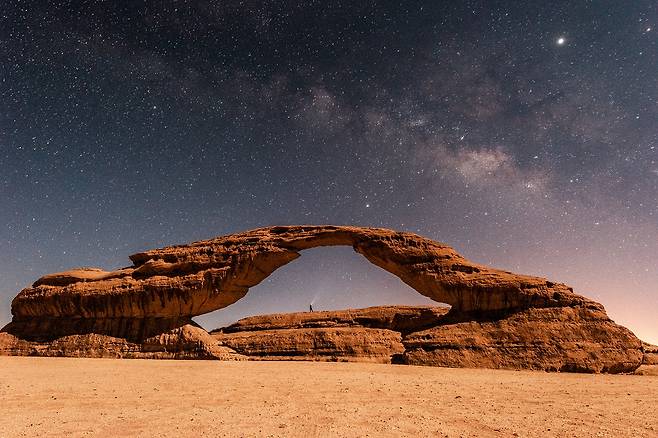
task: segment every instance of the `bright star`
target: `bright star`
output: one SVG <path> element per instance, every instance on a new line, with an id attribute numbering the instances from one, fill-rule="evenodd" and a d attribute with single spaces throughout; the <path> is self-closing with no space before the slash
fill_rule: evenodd
<path id="1" fill-rule="evenodd" d="M 557 45 L 561 45 L 560 46 L 565 44 L 566 40 L 564 37 L 559 37 L 556 42 L 557 42 Z"/>

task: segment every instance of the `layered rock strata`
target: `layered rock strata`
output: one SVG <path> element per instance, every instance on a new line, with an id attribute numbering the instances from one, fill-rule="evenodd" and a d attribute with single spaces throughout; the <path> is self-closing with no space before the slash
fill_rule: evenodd
<path id="1" fill-rule="evenodd" d="M 642 342 L 643 360 L 643 365 L 658 365 L 658 346 Z"/>
<path id="2" fill-rule="evenodd" d="M 228 327 L 211 332 L 221 344 L 255 360 L 289 359 L 294 360 L 356 360 L 377 358 L 381 362 L 418 365 L 457 367 L 475 367 L 582 372 L 632 372 L 644 361 L 640 342 L 629 330 L 611 322 L 604 312 L 575 307 L 531 309 L 515 313 L 499 319 L 462 322 L 457 321 L 442 307 L 401 307 L 391 306 L 341 311 L 265 315 L 246 318 Z M 351 344 L 331 341 L 335 333 L 348 329 L 359 336 L 350 339 Z M 313 342 L 321 336 L 325 338 L 316 349 L 312 348 Z M 376 346 L 378 355 L 367 350 L 370 345 Z M 392 342 L 391 333 L 397 333 L 399 342 Z M 400 325 L 399 320 L 405 320 L 410 323 Z"/>
<path id="3" fill-rule="evenodd" d="M 212 331 L 211 334 L 215 335 L 219 333 L 253 332 L 263 330 L 271 330 L 350 327 L 391 330 L 405 334 L 436 326 L 449 311 L 450 307 L 438 306 L 378 306 L 359 309 L 352 309 L 333 311 L 324 311 L 276 314 L 255 316 L 244 318 L 227 327 Z"/>
<path id="4" fill-rule="evenodd" d="M 510 366 L 549 369 L 579 369 L 595 371 L 617 371 L 632 368 L 641 347 L 636 338 L 609 321 L 601 304 L 576 294 L 568 286 L 543 279 L 494 269 L 468 261 L 448 246 L 413 234 L 384 229 L 341 226 L 284 226 L 263 228 L 192 243 L 147 251 L 130 256 L 132 266 L 112 271 L 84 268 L 44 276 L 18 294 L 12 303 L 13 320 L 3 331 L 4 342 L 13 346 L 3 349 L 20 354 L 28 341 L 31 354 L 47 354 L 53 348 L 66 355 L 92 350 L 83 345 L 96 342 L 100 350 L 123 339 L 128 347 L 113 347 L 119 356 L 130 356 L 132 349 L 148 355 L 152 339 L 161 339 L 159 345 L 167 345 L 167 354 L 179 347 L 184 357 L 195 356 L 187 351 L 180 328 L 193 326 L 191 318 L 232 304 L 278 268 L 299 257 L 302 250 L 321 246 L 348 245 L 371 262 L 395 275 L 418 292 L 438 302 L 450 304 L 451 309 L 435 332 L 430 326 L 416 327 L 404 318 L 395 323 L 387 320 L 386 327 L 362 327 L 372 330 L 388 330 L 403 336 L 404 353 L 392 353 L 406 362 L 437 365 Z M 557 331 L 576 329 L 567 348 L 543 348 L 544 353 L 564 360 L 521 363 L 521 357 L 502 359 L 473 355 L 467 360 L 439 353 L 449 341 L 458 348 L 490 348 L 506 323 L 519 328 L 538 323 L 533 319 L 537 314 L 540 321 L 556 321 Z M 472 330 L 479 343 L 453 342 L 444 331 L 448 322 L 458 330 Z M 380 334 L 378 338 L 392 349 L 397 335 Z M 198 357 L 207 358 L 208 338 L 201 338 Z M 329 342 L 329 332 L 316 332 L 312 335 L 320 344 Z M 574 348 L 585 351 L 581 359 L 574 359 L 566 353 Z M 70 339 L 74 348 L 54 348 L 61 339 Z M 380 357 L 382 349 L 361 351 Z M 366 335 L 362 333 L 354 338 L 354 342 L 362 342 Z M 422 337 L 412 335 L 420 330 L 430 330 Z M 518 348 L 533 342 L 526 338 Z M 506 350 L 499 349 L 501 356 L 508 357 Z M 606 344 L 617 346 L 608 351 Z M 600 365 L 590 365 L 600 359 Z"/>
<path id="5" fill-rule="evenodd" d="M 304 360 L 327 361 L 348 361 L 390 363 L 393 356 L 404 352 L 404 348 L 401 342 L 401 333 L 390 330 L 352 327 L 344 328 L 319 328 L 268 330 L 214 335 L 219 345 L 227 347 L 251 359 L 262 360 Z"/>
<path id="6" fill-rule="evenodd" d="M 435 326 L 448 311 L 447 307 L 384 306 L 361 309 L 264 315 L 245 318 L 230 326 L 211 332 L 220 345 L 228 347 L 254 360 L 308 360 L 331 361 L 361 361 L 391 363 L 394 357 L 405 352 L 402 340 L 403 334 Z"/>
<path id="7" fill-rule="evenodd" d="M 422 331 L 411 334 L 403 339 L 405 351 L 401 361 L 406 364 L 457 367 L 477 367 L 582 372 L 608 372 L 612 373 L 631 372 L 639 366 L 643 359 L 640 341 L 627 329 L 612 322 L 603 311 L 580 307 L 530 309 L 512 314 L 504 318 L 488 321 L 450 322 Z"/>
<path id="8" fill-rule="evenodd" d="M 651 375 L 658 376 L 658 346 L 646 343 L 642 343 L 643 358 L 642 365 L 636 370 L 636 374 Z"/>
<path id="9" fill-rule="evenodd" d="M 205 359 L 228 360 L 243 360 L 248 359 L 228 347 L 220 346 L 204 329 L 191 325 L 185 325 L 169 331 L 144 339 L 137 343 L 122 338 L 92 333 L 63 336 L 47 342 L 31 341 L 25 340 L 6 332 L 0 332 L 0 355 L 60 357 L 122 358 L 149 359 Z"/>
<path id="10" fill-rule="evenodd" d="M 582 306 L 601 310 L 601 305 L 574 293 L 570 287 L 540 278 L 514 274 L 472 263 L 460 256 L 450 247 L 413 234 L 383 229 L 327 226 L 292 226 L 265 228 L 193 243 L 148 251 L 130 256 L 134 266 L 113 271 L 94 269 L 80 269 L 44 276 L 19 294 L 12 302 L 13 322 L 18 323 L 52 320 L 93 320 L 94 329 L 123 337 L 138 337 L 146 321 L 174 321 L 210 312 L 228 306 L 243 297 L 251 287 L 259 283 L 275 270 L 300 256 L 299 251 L 320 246 L 349 245 L 373 263 L 394 274 L 420 293 L 436 301 L 451 305 L 456 312 L 478 313 L 494 311 L 513 311 L 536 307 Z M 139 323 L 127 324 L 126 318 L 138 319 Z M 54 323 L 43 333 L 51 334 Z M 69 323 L 60 325 L 65 332 Z M 33 324 L 29 329 L 33 334 L 36 328 Z"/>

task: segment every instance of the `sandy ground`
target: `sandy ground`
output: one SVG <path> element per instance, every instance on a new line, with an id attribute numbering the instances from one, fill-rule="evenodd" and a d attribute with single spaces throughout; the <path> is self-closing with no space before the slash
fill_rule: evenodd
<path id="1" fill-rule="evenodd" d="M 658 377 L 562 374 L 527 372 L 438 368 L 346 363 L 169 361 L 0 357 L 0 436 L 299 436 L 381 436 L 506 437 L 510 436 L 585 437 L 658 437 Z"/>

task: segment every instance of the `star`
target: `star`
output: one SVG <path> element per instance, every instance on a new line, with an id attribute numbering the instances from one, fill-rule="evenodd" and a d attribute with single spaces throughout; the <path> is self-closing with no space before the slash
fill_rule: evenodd
<path id="1" fill-rule="evenodd" d="M 560 46 L 564 45 L 566 43 L 566 39 L 563 37 L 558 37 L 556 41 L 557 45 Z"/>

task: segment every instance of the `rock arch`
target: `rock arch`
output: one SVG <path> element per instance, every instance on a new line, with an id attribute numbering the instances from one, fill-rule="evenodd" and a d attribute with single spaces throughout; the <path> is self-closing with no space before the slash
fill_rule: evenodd
<path id="1" fill-rule="evenodd" d="M 44 276 L 18 294 L 12 302 L 13 321 L 0 332 L 0 353 L 50 355 L 106 355 L 124 357 L 209 358 L 233 357 L 236 351 L 221 346 L 206 332 L 194 324 L 191 318 L 225 307 L 235 302 L 278 268 L 299 257 L 302 250 L 324 246 L 347 245 L 377 266 L 395 275 L 419 293 L 439 302 L 451 305 L 450 314 L 428 330 L 407 334 L 400 340 L 405 363 L 450 366 L 514 367 L 554 370 L 626 371 L 636 369 L 642 360 L 641 344 L 630 331 L 613 323 L 607 316 L 602 305 L 574 293 L 570 287 L 541 278 L 515 274 L 472 263 L 455 252 L 451 247 L 414 234 L 385 229 L 344 226 L 275 226 L 130 255 L 133 266 L 113 271 L 85 268 Z M 463 338 L 480 344 L 459 345 Z"/>

